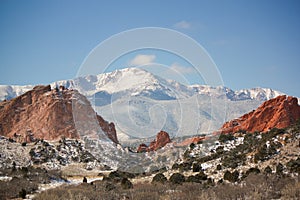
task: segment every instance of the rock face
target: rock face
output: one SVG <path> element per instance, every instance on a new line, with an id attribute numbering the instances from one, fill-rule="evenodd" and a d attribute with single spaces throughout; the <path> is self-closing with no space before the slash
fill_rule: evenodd
<path id="1" fill-rule="evenodd" d="M 160 131 L 157 135 L 155 140 L 154 140 L 150 143 L 149 147 L 145 144 L 140 144 L 137 150 L 138 153 L 144 152 L 155 151 L 163 147 L 168 143 L 171 143 L 171 140 L 168 133 L 164 131 Z"/>
<path id="2" fill-rule="evenodd" d="M 62 87 L 51 90 L 50 84 L 47 86 L 37 86 L 22 95 L 8 101 L 0 102 L 0 135 L 12 138 L 20 142 L 29 142 L 35 139 L 57 140 L 63 137 L 68 138 L 80 138 L 86 135 L 90 135 L 95 137 L 99 137 L 99 131 L 103 133 L 111 140 L 116 143 L 118 143 L 118 141 L 114 124 L 106 122 L 102 117 L 97 115 L 91 106 L 90 102 L 82 95 L 75 90 L 68 90 Z"/>
<path id="3" fill-rule="evenodd" d="M 157 135 L 155 140 L 150 143 L 149 147 L 150 151 L 154 151 L 165 146 L 166 144 L 171 142 L 171 140 L 168 133 L 164 131 L 160 131 Z"/>
<path id="4" fill-rule="evenodd" d="M 146 144 L 142 143 L 143 144 L 140 144 L 137 150 L 138 154 L 139 153 L 147 152 L 148 150 L 148 146 Z"/>
<path id="5" fill-rule="evenodd" d="M 289 126 L 293 123 L 300 118 L 300 107 L 298 104 L 298 99 L 290 96 L 283 95 L 265 102 L 258 108 L 249 113 L 248 113 L 237 119 L 235 119 L 225 123 L 222 127 L 220 131 L 222 133 L 232 133 L 237 132 L 241 130 L 244 130 L 248 132 L 253 132 L 257 131 L 261 132 L 265 132 L 273 128 L 285 128 Z"/>

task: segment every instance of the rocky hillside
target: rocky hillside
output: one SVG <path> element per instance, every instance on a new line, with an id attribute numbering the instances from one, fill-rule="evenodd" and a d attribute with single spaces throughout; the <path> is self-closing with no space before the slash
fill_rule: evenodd
<path id="1" fill-rule="evenodd" d="M 101 180 L 95 181 L 90 184 L 83 183 L 79 185 L 69 186 L 65 186 L 43 192 L 37 195 L 35 199 L 51 199 L 55 198 L 64 199 L 75 199 L 79 194 L 81 199 L 96 199 L 101 192 L 101 198 L 108 199 L 130 199 L 134 200 L 151 199 L 244 199 L 300 199 L 299 191 L 300 187 L 299 181 L 300 165 L 299 143 L 300 121 L 295 124 L 285 129 L 273 129 L 265 133 L 248 133 L 242 132 L 234 134 L 223 134 L 218 138 L 211 138 L 189 146 L 181 158 L 170 168 L 163 168 L 152 173 L 134 174 L 117 170 L 111 172 Z"/>
<path id="2" fill-rule="evenodd" d="M 57 140 L 63 137 L 68 138 L 79 138 L 85 135 L 90 135 L 95 137 L 99 137 L 98 133 L 102 132 L 111 140 L 116 143 L 118 143 L 118 141 L 114 124 L 106 122 L 102 117 L 96 114 L 87 98 L 79 93 L 75 90 L 69 90 L 62 87 L 51 90 L 50 85 L 46 86 L 37 86 L 22 95 L 8 101 L 0 102 L 0 135 L 9 137 L 19 142 L 31 142 L 37 139 Z"/>
<path id="3" fill-rule="evenodd" d="M 226 133 L 232 133 L 237 132 L 243 130 L 249 132 L 254 132 L 256 131 L 261 132 L 265 132 L 273 128 L 285 128 L 296 122 L 296 120 L 300 118 L 300 107 L 298 103 L 298 99 L 294 97 L 288 96 L 283 95 L 267 101 L 265 102 L 258 108 L 249 113 L 248 113 L 237 119 L 232 120 L 224 124 L 219 132 Z"/>

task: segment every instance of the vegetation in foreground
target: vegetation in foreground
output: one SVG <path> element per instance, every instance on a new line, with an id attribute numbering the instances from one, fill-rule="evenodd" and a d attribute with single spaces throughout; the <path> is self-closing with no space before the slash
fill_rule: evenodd
<path id="1" fill-rule="evenodd" d="M 101 199 L 105 200 L 114 199 L 130 199 L 134 200 L 143 199 L 242 199 L 300 199 L 300 159 L 299 155 L 300 121 L 287 129 L 273 129 L 267 133 L 246 133 L 242 131 L 237 135 L 221 135 L 219 139 L 219 145 L 210 153 L 205 156 L 200 156 L 202 143 L 191 145 L 183 156 L 182 160 L 178 161 L 171 169 L 166 169 L 158 171 L 152 175 L 152 181 L 145 181 L 141 183 L 136 183 L 132 180 L 137 180 L 150 175 L 136 174 L 132 174 L 123 172 L 115 171 L 104 177 L 102 181 L 98 180 L 91 183 L 84 182 L 78 185 L 64 185 L 60 187 L 44 191 L 35 195 L 35 199 L 51 200 L 60 199 Z M 0 199 L 17 198 L 25 198 L 27 194 L 37 193 L 39 183 L 49 183 L 52 179 L 56 180 L 61 178 L 59 172 L 55 171 L 51 172 L 43 169 L 31 167 L 25 168 L 14 168 L 1 171 L 1 174 L 13 178 L 8 181 L 0 181 Z M 231 149 L 226 148 L 228 145 L 232 145 L 237 137 L 243 137 L 243 143 L 236 145 Z M 209 168 L 203 169 L 208 163 L 212 164 Z"/>
<path id="2" fill-rule="evenodd" d="M 141 176 L 116 171 L 111 173 L 101 181 L 97 181 L 90 183 L 83 183 L 79 185 L 65 186 L 40 193 L 34 198 L 39 200 L 44 199 L 99 199 L 103 200 L 116 199 L 144 200 L 147 199 L 152 200 L 163 199 L 163 200 L 198 199 L 300 199 L 300 157 L 298 152 L 299 144 L 300 120 L 296 124 L 286 129 L 273 129 L 266 133 L 248 133 L 241 131 L 240 136 L 244 137 L 242 143 L 229 150 L 225 150 L 226 143 L 231 142 L 236 139 L 234 135 L 221 135 L 219 139 L 220 144 L 215 151 L 206 156 L 198 157 L 194 149 L 199 149 L 202 144 L 194 144 L 189 147 L 184 156 L 183 160 L 173 165 L 172 169 L 159 171 L 153 177 L 151 183 L 146 181 L 142 183 L 131 184 L 130 180 Z M 200 167 L 208 162 L 212 162 L 215 164 L 209 170 L 205 170 Z M 222 174 L 221 178 L 215 174 Z M 286 150 L 291 153 L 286 155 Z M 284 145 L 286 149 L 283 150 Z"/>
<path id="3" fill-rule="evenodd" d="M 133 200 L 143 200 L 147 199 L 151 200 L 166 199 L 174 200 L 201 199 L 277 199 L 300 199 L 300 182 L 288 177 L 281 177 L 275 174 L 257 174 L 253 173 L 246 178 L 241 184 L 237 184 L 219 183 L 210 185 L 206 184 L 191 182 L 185 182 L 176 184 L 171 182 L 163 183 L 156 182 L 154 183 L 146 183 L 133 185 L 133 188 L 124 187 L 122 183 L 118 184 L 108 181 L 96 181 L 92 183 L 83 183 L 79 185 L 67 186 L 49 190 L 39 194 L 34 198 L 37 200 L 43 200 L 47 199 L 56 200 L 78 200 L 76 199 L 103 200 L 128 199 Z"/>

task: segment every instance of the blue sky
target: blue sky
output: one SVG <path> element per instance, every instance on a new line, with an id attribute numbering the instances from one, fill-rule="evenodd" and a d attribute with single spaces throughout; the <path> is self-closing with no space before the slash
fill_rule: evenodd
<path id="1" fill-rule="evenodd" d="M 41 1 L 0 0 L 0 84 L 44 84 L 63 79 L 70 79 L 75 77 L 80 65 L 91 50 L 102 41 L 115 34 L 129 29 L 143 27 L 163 27 L 177 30 L 193 38 L 206 49 L 218 67 L 222 76 L 225 85 L 233 89 L 260 87 L 268 87 L 279 90 L 288 94 L 300 97 L 300 72 L 300 1 L 282 1 L 265 0 L 253 1 L 234 0 L 221 1 L 118 1 L 69 1 L 65 0 Z M 147 55 L 154 55 L 157 62 L 170 66 L 177 64 L 184 68 L 189 66 L 174 57 L 155 52 Z M 128 64 L 130 57 L 123 59 L 124 64 L 119 61 L 122 68 Z"/>

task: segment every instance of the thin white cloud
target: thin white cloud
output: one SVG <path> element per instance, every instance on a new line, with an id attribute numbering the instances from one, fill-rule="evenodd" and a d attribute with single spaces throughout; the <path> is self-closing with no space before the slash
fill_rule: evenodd
<path id="1" fill-rule="evenodd" d="M 191 23 L 188 22 L 183 20 L 183 21 L 178 22 L 175 24 L 174 25 L 175 28 L 180 29 L 187 29 L 191 28 Z"/>
<path id="2" fill-rule="evenodd" d="M 156 58 L 156 56 L 154 55 L 149 55 L 139 54 L 137 55 L 133 58 L 133 59 L 129 61 L 129 65 L 132 66 L 140 66 L 150 64 L 154 62 Z"/>
<path id="3" fill-rule="evenodd" d="M 168 71 L 169 69 L 169 73 L 185 74 L 190 74 L 195 73 L 195 69 L 193 67 L 189 67 L 180 65 L 178 63 L 174 63 L 169 67 Z"/>

